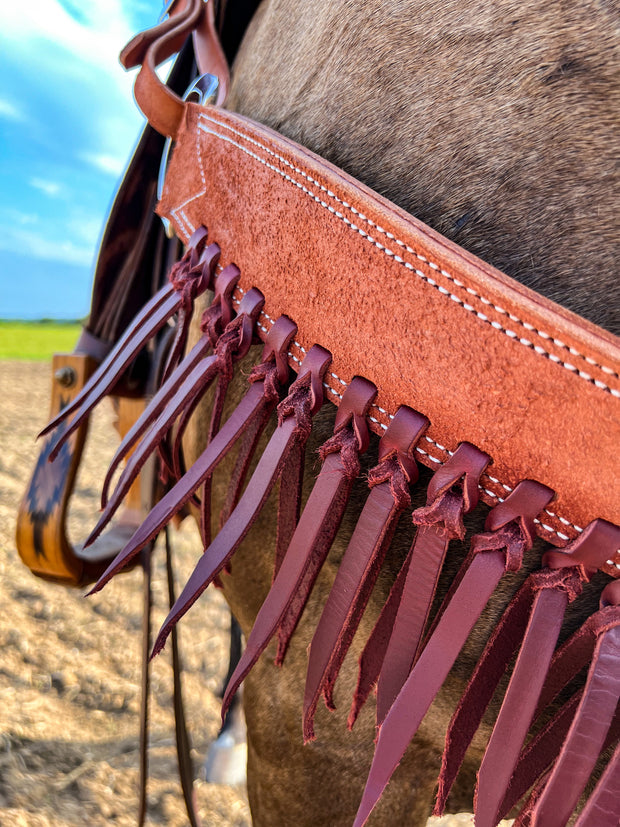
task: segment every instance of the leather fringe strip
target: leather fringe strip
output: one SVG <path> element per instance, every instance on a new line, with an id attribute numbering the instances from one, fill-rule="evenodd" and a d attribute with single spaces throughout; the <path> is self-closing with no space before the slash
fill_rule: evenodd
<path id="1" fill-rule="evenodd" d="M 238 281 L 238 271 L 236 267 L 230 266 L 215 279 L 215 294 L 212 304 L 204 313 L 201 322 L 201 329 L 204 334 L 187 355 L 161 384 L 159 388 L 148 404 L 144 412 L 125 436 L 115 453 L 104 481 L 102 493 L 102 507 L 106 506 L 109 495 L 109 490 L 113 476 L 119 466 L 146 431 L 150 428 L 178 391 L 181 385 L 210 350 L 214 349 L 223 329 L 231 320 L 233 314 L 232 301 L 232 293 Z M 231 277 L 225 276 L 228 270 Z M 240 316 L 243 311 L 240 307 Z"/>
<path id="2" fill-rule="evenodd" d="M 245 431 L 258 419 L 258 431 L 263 430 L 279 399 L 280 388 L 287 381 L 289 369 L 286 355 L 297 328 L 287 317 L 283 316 L 276 321 L 268 334 L 263 352 L 263 361 L 255 367 L 248 378 L 250 389 L 213 440 L 188 471 L 164 496 L 156 505 L 124 549 L 120 552 L 89 593 L 98 592 L 115 574 L 126 566 L 140 550 L 179 512 Z"/>
<path id="3" fill-rule="evenodd" d="M 361 827 L 367 820 L 427 711 L 446 678 L 467 638 L 505 572 L 519 570 L 524 552 L 531 548 L 535 534 L 534 518 L 551 500 L 554 492 L 538 482 L 527 480 L 521 482 L 505 500 L 490 511 L 484 524 L 487 531 L 472 538 L 470 553 L 457 579 L 458 585 L 446 602 L 428 642 L 380 727 L 375 753 L 354 827 Z"/>
<path id="4" fill-rule="evenodd" d="M 171 629 L 221 570 L 241 543 L 256 519 L 283 470 L 290 455 L 299 457 L 299 450 L 306 442 L 311 432 L 311 418 L 323 404 L 323 378 L 331 360 L 331 355 L 319 346 L 314 346 L 308 352 L 301 365 L 298 377 L 292 384 L 288 395 L 278 407 L 278 425 L 263 453 L 253 475 L 232 514 L 198 562 L 178 600 L 162 626 L 154 647 L 154 655 L 161 650 Z M 223 717 L 231 699 L 230 688 L 232 684 L 238 685 L 237 676 L 243 671 L 251 650 L 251 638 L 224 695 Z M 262 609 L 268 604 L 268 597 Z"/>
<path id="5" fill-rule="evenodd" d="M 153 397 L 153 411 L 150 404 L 142 415 L 145 421 L 144 428 L 150 428 L 127 462 L 110 500 L 103 500 L 104 511 L 95 528 L 87 540 L 86 545 L 94 541 L 107 524 L 123 500 L 132 483 L 151 454 L 156 450 L 186 407 L 191 406 L 192 410 L 214 380 L 219 377 L 219 388 L 224 392 L 232 376 L 232 363 L 246 355 L 251 344 L 254 326 L 264 302 L 262 294 L 255 289 L 245 294 L 239 308 L 239 315 L 229 323 L 215 345 L 215 352 L 196 361 L 192 368 L 186 371 L 185 359 L 168 379 L 172 384 L 165 403 Z M 194 361 L 193 351 L 187 356 L 187 361 Z M 139 419 L 136 426 L 143 426 Z M 159 407 L 159 416 L 154 414 Z"/>
<path id="6" fill-rule="evenodd" d="M 428 427 L 428 419 L 403 405 L 397 412 L 379 444 L 379 463 L 368 475 L 370 492 L 340 565 L 309 650 L 304 706 L 303 732 L 305 742 L 314 738 L 313 720 L 319 698 L 323 694 L 327 708 L 334 709 L 333 690 L 339 671 L 357 629 L 393 537 L 400 516 L 411 504 L 409 487 L 417 481 L 418 471 L 413 455 L 415 445 Z"/>
<path id="7" fill-rule="evenodd" d="M 190 240 L 188 248 L 182 259 L 172 269 L 169 276 L 169 284 L 164 287 L 150 300 L 75 399 L 42 430 L 39 436 L 45 435 L 70 415 L 75 414 L 69 425 L 55 443 L 49 458 L 53 460 L 70 434 L 74 432 L 103 397 L 111 391 L 145 345 L 175 314 L 179 312 L 179 328 L 187 327 L 190 321 L 195 298 L 212 287 L 214 271 L 220 252 L 218 245 L 211 245 L 205 249 L 207 230 L 200 226 Z"/>
<path id="8" fill-rule="evenodd" d="M 280 665 L 337 532 L 369 440 L 368 413 L 378 391 L 364 378 L 354 377 L 343 394 L 332 435 L 320 448 L 322 467 L 302 512 L 301 495 L 306 449 L 314 417 L 324 403 L 324 381 L 332 355 L 318 344 L 309 349 L 290 388 L 289 349 L 298 330 L 294 322 L 281 315 L 266 334 L 261 362 L 250 371 L 248 392 L 223 424 L 224 397 L 236 363 L 248 353 L 264 303 L 263 295 L 254 288 L 244 293 L 235 317 L 232 300 L 240 272 L 232 263 L 215 276 L 219 246 L 206 246 L 207 230 L 200 228 L 170 276 L 170 283 L 151 300 L 79 396 L 42 433 L 57 427 L 55 451 L 122 375 L 145 344 L 176 314 L 177 329 L 158 391 L 117 450 L 103 485 L 101 517 L 88 540 L 93 541 L 111 518 L 148 457 L 159 450 L 172 485 L 91 590 L 98 591 L 141 552 L 148 558 L 150 542 L 190 500 L 200 508 L 204 552 L 178 598 L 174 600 L 152 650 L 157 655 L 176 625 L 211 582 L 218 580 L 278 484 L 278 515 L 273 581 L 223 699 L 223 717 L 240 684 L 275 634 L 278 638 L 276 663 Z M 620 698 L 620 581 L 609 584 L 602 593 L 600 609 L 556 650 L 567 605 L 580 596 L 583 584 L 620 548 L 620 527 L 595 519 L 571 544 L 544 554 L 541 569 L 530 574 L 504 611 L 455 710 L 446 737 L 435 814 L 442 814 L 453 783 L 493 696 L 515 657 L 515 665 L 477 777 L 475 813 L 477 827 L 492 827 L 527 795 L 516 824 L 520 827 L 563 827 L 572 814 L 601 753 L 616 750 L 577 821 L 577 827 L 611 827 L 619 821 Z M 551 489 L 530 479 L 521 482 L 488 513 L 484 532 L 472 537 L 470 551 L 434 618 L 430 612 L 450 541 L 465 539 L 463 517 L 478 505 L 480 478 L 491 458 L 473 445 L 464 443 L 437 469 L 428 486 L 426 505 L 412 513 L 416 535 L 360 658 L 359 673 L 348 722 L 350 728 L 373 688 L 377 687 L 378 743 L 354 827 L 364 825 L 505 572 L 517 572 L 535 537 L 535 520 L 554 497 Z M 411 507 L 410 490 L 419 477 L 413 451 L 429 424 L 424 416 L 402 405 L 380 440 L 378 464 L 367 474 L 369 491 L 309 648 L 303 714 L 303 740 L 314 739 L 314 717 L 321 697 L 334 710 L 334 687 L 403 514 Z M 186 472 L 180 450 L 184 428 L 206 390 L 216 382 L 206 449 Z M 217 533 L 211 538 L 210 492 L 213 470 L 235 448 L 236 456 Z M 195 297 L 210 288 L 215 297 L 201 319 L 202 339 L 181 359 Z M 278 423 L 246 486 L 246 478 L 260 439 L 277 405 Z M 567 698 L 572 680 L 587 669 L 585 685 Z M 127 462 L 111 494 L 112 480 L 123 459 Z"/>
<path id="9" fill-rule="evenodd" d="M 412 521 L 419 529 L 375 627 L 361 656 L 358 682 L 349 717 L 349 726 L 352 727 L 373 686 L 377 683 L 377 725 L 382 722 L 410 672 L 419 652 L 440 573 L 448 546 L 452 539 L 465 539 L 463 515 L 473 510 L 478 504 L 479 480 L 489 461 L 489 457 L 470 444 L 464 442 L 435 473 L 428 486 L 426 506 L 418 509 L 412 514 Z"/>
<path id="10" fill-rule="evenodd" d="M 468 747 L 496 688 L 507 669 L 514 653 L 519 649 L 518 657 L 478 774 L 475 802 L 477 824 L 493 826 L 500 819 L 498 814 L 514 773 L 526 737 L 532 723 L 558 638 L 567 605 L 580 595 L 583 583 L 593 573 L 579 562 L 585 550 L 592 549 L 599 566 L 614 553 L 620 541 L 620 530 L 605 521 L 596 520 L 561 553 L 566 565 L 561 568 L 545 568 L 530 575 L 510 604 L 488 642 L 455 712 L 447 733 L 435 814 L 443 814 L 447 797 Z"/>

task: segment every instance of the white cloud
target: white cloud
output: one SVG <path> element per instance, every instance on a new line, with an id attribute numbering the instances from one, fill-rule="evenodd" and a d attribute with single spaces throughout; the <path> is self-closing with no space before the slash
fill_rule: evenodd
<path id="1" fill-rule="evenodd" d="M 26 252 L 34 258 L 70 264 L 92 266 L 94 252 L 92 245 L 79 245 L 67 240 L 61 241 L 55 238 L 49 238 L 34 232 L 16 227 L 12 227 L 0 236 L 0 249 L 8 250 L 13 252 L 22 254 Z"/>
<path id="2" fill-rule="evenodd" d="M 123 171 L 125 167 L 127 158 L 110 155 L 93 153 L 84 153 L 79 157 L 101 171 L 114 176 L 119 176 Z"/>
<path id="3" fill-rule="evenodd" d="M 21 110 L 11 102 L 5 99 L 0 98 L 0 118 L 5 118 L 5 119 L 17 122 L 26 122 L 26 117 L 22 110 Z"/>
<path id="4" fill-rule="evenodd" d="M 0 1 L 0 47 L 4 63 L 15 66 L 17 76 L 22 67 L 27 66 L 29 76 L 41 78 L 47 98 L 57 102 L 66 115 L 68 103 L 90 117 L 89 144 L 81 150 L 104 161 L 106 173 L 119 172 L 119 156 L 125 156 L 133 145 L 142 119 L 133 101 L 131 92 L 135 73 L 127 74 L 118 63 L 118 53 L 135 33 L 128 18 L 126 0 L 95 0 L 75 5 L 75 17 L 70 14 L 59 0 L 31 0 L 23 5 Z M 14 116 L 20 111 L 6 98 L 5 117 Z M 40 123 L 41 132 L 49 125 Z M 4 111 L 0 105 L 0 117 Z"/>
<path id="5" fill-rule="evenodd" d="M 0 215 L 0 220 L 12 224 L 18 224 L 24 226 L 31 226 L 39 223 L 39 216 L 34 213 L 27 213 L 13 209 L 8 209 L 3 211 L 3 215 Z"/>
<path id="6" fill-rule="evenodd" d="M 43 42 L 61 48 L 83 62 L 99 66 L 108 74 L 110 68 L 110 59 L 115 57 L 132 34 L 120 0 L 90 0 L 79 7 L 80 20 L 75 19 L 58 0 L 29 0 L 28 4 L 2 3 L 0 7 L 0 29 L 6 39 L 20 50 Z M 44 60 L 46 53 L 39 53 L 39 57 Z"/>
<path id="7" fill-rule="evenodd" d="M 30 185 L 50 197 L 55 197 L 60 193 L 62 188 L 59 183 L 35 177 L 29 180 Z"/>

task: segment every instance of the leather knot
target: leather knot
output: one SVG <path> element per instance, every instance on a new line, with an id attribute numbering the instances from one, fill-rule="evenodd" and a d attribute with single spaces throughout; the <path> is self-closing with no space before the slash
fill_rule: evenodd
<path id="1" fill-rule="evenodd" d="M 251 384 L 262 380 L 264 384 L 263 395 L 268 402 L 279 400 L 280 384 L 278 377 L 278 369 L 276 363 L 271 362 L 263 362 L 253 367 L 247 379 Z"/>
<path id="2" fill-rule="evenodd" d="M 494 531 L 480 533 L 472 537 L 471 548 L 473 554 L 488 551 L 496 551 L 504 549 L 506 553 L 505 571 L 517 572 L 521 566 L 524 552 L 528 549 L 529 544 L 519 524 L 515 521 L 512 521 Z"/>
<path id="3" fill-rule="evenodd" d="M 211 305 L 203 312 L 200 323 L 200 331 L 207 336 L 213 348 L 215 348 L 220 334 L 220 327 L 222 316 L 221 306 L 219 304 Z"/>
<path id="4" fill-rule="evenodd" d="M 411 504 L 411 497 L 409 492 L 408 477 L 402 464 L 396 456 L 392 456 L 385 459 L 369 471 L 368 476 L 368 483 L 370 488 L 385 482 L 389 482 L 391 492 L 396 505 L 400 509 L 407 509 Z"/>
<path id="5" fill-rule="evenodd" d="M 305 442 L 311 433 L 312 421 L 311 411 L 312 407 L 311 388 L 311 375 L 307 374 L 299 381 L 294 382 L 290 389 L 288 396 L 279 404 L 277 409 L 279 426 L 289 416 L 294 416 L 296 421 L 295 434 L 301 441 Z"/>
<path id="6" fill-rule="evenodd" d="M 434 501 L 426 506 L 416 509 L 411 516 L 413 524 L 421 527 L 442 525 L 449 539 L 465 539 L 465 528 L 463 522 L 463 515 L 465 508 L 463 494 L 456 494 L 453 490 L 449 489 L 440 494 Z"/>
<path id="7" fill-rule="evenodd" d="M 190 263 L 190 256 L 191 250 L 188 250 L 181 260 L 172 266 L 169 276 L 169 280 L 176 292 L 180 294 L 181 308 L 187 312 L 191 310 L 194 300 L 203 287 L 205 278 L 204 269 L 203 265 L 192 267 Z"/>
<path id="8" fill-rule="evenodd" d="M 232 379 L 233 375 L 233 355 L 238 349 L 241 341 L 242 329 L 242 318 L 238 317 L 230 323 L 218 339 L 215 348 L 215 353 L 217 361 L 217 370 L 225 383 L 229 383 Z"/>
<path id="9" fill-rule="evenodd" d="M 574 567 L 559 569 L 546 569 L 533 573 L 531 577 L 531 586 L 534 591 L 538 591 L 551 588 L 561 590 L 567 592 L 569 603 L 574 601 L 582 593 L 584 578 L 579 566 Z"/>
<path id="10" fill-rule="evenodd" d="M 319 452 L 320 459 L 324 462 L 327 456 L 332 453 L 340 452 L 345 474 L 349 479 L 353 479 L 359 475 L 360 467 L 358 452 L 359 448 L 357 437 L 350 427 L 345 427 L 337 432 L 320 447 Z"/>

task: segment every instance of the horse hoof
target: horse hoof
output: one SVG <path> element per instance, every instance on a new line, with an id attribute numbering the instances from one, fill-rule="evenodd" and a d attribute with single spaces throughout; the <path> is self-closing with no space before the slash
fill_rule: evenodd
<path id="1" fill-rule="evenodd" d="M 247 748 L 245 722 L 242 710 L 239 710 L 240 714 L 235 715 L 232 725 L 226 728 L 210 746 L 204 764 L 204 780 L 209 783 L 236 786 L 246 784 Z"/>

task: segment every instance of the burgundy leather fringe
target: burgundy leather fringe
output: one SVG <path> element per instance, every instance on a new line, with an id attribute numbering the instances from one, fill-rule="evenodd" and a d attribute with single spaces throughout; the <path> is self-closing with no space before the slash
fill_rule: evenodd
<path id="1" fill-rule="evenodd" d="M 464 537 L 463 514 L 472 510 L 478 504 L 478 484 L 480 476 L 489 461 L 488 456 L 470 444 L 464 442 L 449 459 L 435 473 L 428 487 L 426 506 L 416 510 L 411 520 L 420 527 L 360 658 L 358 680 L 349 716 L 349 728 L 353 726 L 374 685 L 379 682 L 377 705 L 377 724 L 381 723 L 409 673 L 421 647 L 422 634 L 426 625 L 441 568 L 450 539 Z"/>
<path id="2" fill-rule="evenodd" d="M 118 466 L 145 431 L 150 427 L 178 392 L 180 387 L 210 348 L 214 348 L 223 330 L 231 320 L 233 312 L 232 305 L 232 294 L 238 280 L 239 272 L 235 265 L 228 265 L 215 280 L 215 294 L 212 303 L 203 314 L 201 321 L 201 328 L 204 334 L 190 352 L 161 385 L 141 416 L 126 435 L 114 456 L 104 481 L 102 493 L 102 508 L 106 506 L 109 494 L 109 488 L 113 476 Z M 249 312 L 252 308 L 246 307 L 244 311 Z M 240 315 L 244 312 L 240 307 Z"/>
<path id="3" fill-rule="evenodd" d="M 218 376 L 218 383 L 209 432 L 208 441 L 212 439 L 219 427 L 227 387 L 232 378 L 233 364 L 247 354 L 252 341 L 252 331 L 264 304 L 264 296 L 254 287 L 242 297 L 237 315 L 251 317 L 252 324 L 249 330 L 247 318 L 242 324 L 244 328 L 237 333 L 241 337 L 237 348 L 232 344 L 222 352 L 221 369 Z M 215 349 L 224 331 L 228 330 L 234 314 L 232 302 L 232 297 L 240 276 L 239 269 L 233 264 L 226 267 L 216 279 L 214 299 L 211 305 L 203 315 L 201 322 L 201 330 Z M 189 420 L 200 400 L 200 395 L 188 400 L 187 406 L 183 409 L 174 441 L 171 472 L 174 478 L 178 479 L 183 473 L 180 457 L 182 456 L 181 443 Z M 236 328 L 230 328 L 230 334 Z"/>
<path id="4" fill-rule="evenodd" d="M 612 827 L 616 827 L 620 821 L 620 743 L 619 743 L 605 771 L 601 777 L 587 803 L 576 822 L 575 827 Z"/>
<path id="5" fill-rule="evenodd" d="M 290 452 L 306 442 L 310 434 L 312 417 L 323 404 L 323 389 L 322 380 L 331 361 L 331 355 L 324 349 L 316 345 L 308 351 L 301 365 L 298 377 L 292 384 L 288 395 L 278 407 L 278 425 L 263 453 L 251 479 L 230 517 L 201 557 L 173 608 L 164 622 L 155 643 L 153 655 L 161 651 L 171 630 L 227 563 L 247 534 L 283 470 Z M 223 706 L 224 717 L 228 700 L 225 696 Z M 279 381 L 284 382 L 287 376 L 282 376 Z"/>
<path id="6" fill-rule="evenodd" d="M 549 666 L 568 602 L 574 600 L 581 591 L 581 579 L 576 567 L 561 572 L 545 569 L 530 575 L 505 611 L 500 622 L 488 642 L 469 683 L 462 695 L 447 732 L 435 814 L 443 814 L 447 797 L 469 746 L 490 701 L 516 650 L 521 648 L 504 700 L 480 769 L 476 798 L 476 818 L 480 825 L 495 823 L 497 811 L 502 801 L 530 725 Z"/>
<path id="7" fill-rule="evenodd" d="M 379 444 L 379 464 L 368 473 L 370 492 L 338 570 L 335 580 L 310 646 L 304 701 L 303 731 L 305 741 L 314 739 L 313 720 L 319 698 L 323 694 L 327 707 L 334 710 L 333 690 L 341 665 L 353 639 L 393 537 L 400 516 L 411 503 L 409 488 L 417 479 L 419 473 L 412 454 L 416 444 L 428 426 L 428 419 L 403 405 L 397 412 Z"/>
<path id="8" fill-rule="evenodd" d="M 617 666 L 620 659 L 620 581 L 613 581 L 603 591 L 601 597 L 601 609 L 598 627 L 588 675 L 581 699 L 566 739 L 544 786 L 532 807 L 531 824 L 535 827 L 563 827 L 570 817 L 601 753 L 620 698 L 620 671 Z M 618 812 L 618 800 L 615 807 Z"/>
<path id="9" fill-rule="evenodd" d="M 279 389 L 288 374 L 288 348 L 297 330 L 293 322 L 285 316 L 281 316 L 273 325 L 266 338 L 262 362 L 254 368 L 248 379 L 250 389 L 213 440 L 183 477 L 172 487 L 156 505 L 125 547 L 106 570 L 89 594 L 97 592 L 119 571 L 178 513 L 239 438 L 258 418 L 260 431 L 264 428 L 279 399 Z"/>
<path id="10" fill-rule="evenodd" d="M 583 687 L 576 692 L 530 740 L 521 753 L 505 796 L 499 811 L 499 818 L 503 818 L 535 783 L 537 779 L 549 777 L 545 773 L 557 758 L 571 726 L 582 699 Z M 620 711 L 618 707 L 609 729 L 601 753 L 614 745 L 620 737 Z M 590 640 L 586 639 L 586 646 L 577 658 L 571 677 L 578 674 L 591 657 L 594 650 L 595 638 Z M 602 621 L 603 626 L 610 619 L 608 614 Z M 539 786 L 539 794 L 542 790 L 542 782 Z M 546 704 L 539 704 L 539 710 Z"/>
<path id="11" fill-rule="evenodd" d="M 112 459 L 102 486 L 101 501 L 102 508 L 105 508 L 109 498 L 109 491 L 112 479 L 118 467 L 129 452 L 166 406 L 180 385 L 187 377 L 189 373 L 206 355 L 210 347 L 209 340 L 202 338 L 192 349 L 183 361 L 154 395 L 142 414 L 126 434 L 116 451 Z"/>
<path id="12" fill-rule="evenodd" d="M 407 678 L 420 651 L 422 640 L 448 545 L 452 539 L 464 539 L 463 515 L 470 512 L 478 504 L 479 480 L 489 461 L 488 455 L 468 443 L 462 443 L 449 459 L 435 473 L 428 487 L 427 505 L 413 512 L 412 519 L 418 530 L 408 555 L 407 571 L 389 641 L 382 663 L 377 686 L 377 724 L 382 722 Z"/>
<path id="13" fill-rule="evenodd" d="M 71 433 L 81 424 L 92 409 L 114 386 L 144 346 L 167 322 L 180 308 L 190 309 L 196 297 L 212 286 L 214 269 L 219 255 L 219 246 L 212 245 L 202 252 L 206 238 L 206 229 L 200 227 L 192 237 L 188 249 L 180 262 L 173 267 L 169 277 L 172 285 L 163 288 L 138 316 L 129 329 L 71 404 L 49 423 L 40 435 L 47 433 L 69 414 L 76 412 L 67 429 L 57 441 L 50 455 L 52 460 Z"/>
<path id="14" fill-rule="evenodd" d="M 487 532 L 472 537 L 471 550 L 458 585 L 402 689 L 380 727 L 375 754 L 354 826 L 361 827 L 367 820 L 427 711 L 446 678 L 468 636 L 505 571 L 518 571 L 524 552 L 531 547 L 535 536 L 534 518 L 551 500 L 554 492 L 537 482 L 527 480 L 521 482 L 506 499 L 489 512 L 485 525 Z"/>
<path id="15" fill-rule="evenodd" d="M 369 439 L 366 417 L 369 408 L 376 395 L 375 385 L 356 376 L 346 389 L 337 412 L 333 436 L 323 445 L 320 452 L 323 466 L 307 502 L 274 583 L 257 616 L 244 653 L 227 687 L 223 703 L 223 714 L 237 689 L 289 612 L 293 614 L 294 622 L 288 628 L 294 628 L 302 612 L 317 575 L 325 559 L 340 524 L 353 482 L 359 473 L 359 454 L 367 448 Z"/>
<path id="16" fill-rule="evenodd" d="M 247 353 L 251 344 L 254 326 L 264 302 L 264 298 L 258 289 L 246 292 L 239 309 L 239 315 L 229 323 L 217 342 L 214 354 L 197 362 L 177 388 L 151 426 L 149 431 L 127 462 L 113 494 L 105 506 L 103 513 L 85 545 L 92 543 L 109 521 L 123 500 L 142 467 L 164 438 L 182 411 L 202 396 L 214 379 L 219 376 L 224 390 L 232 377 L 232 364 Z"/>
<path id="17" fill-rule="evenodd" d="M 493 827 L 498 819 L 498 812 L 513 775 L 520 752 L 534 715 L 561 627 L 566 606 L 580 594 L 583 580 L 587 578 L 589 571 L 582 565 L 585 559 L 594 559 L 597 568 L 613 556 L 620 543 L 620 530 L 605 521 L 599 520 L 593 522 L 580 536 L 559 553 L 552 552 L 556 564 L 560 555 L 565 566 L 554 569 L 545 569 L 532 575 L 521 590 L 520 595 L 530 586 L 530 600 L 525 599 L 520 618 L 518 610 L 507 609 L 515 635 L 521 632 L 523 640 L 501 709 L 479 770 L 475 799 L 476 820 L 479 827 Z M 506 649 L 500 654 L 501 645 L 493 648 L 490 641 L 477 668 L 480 672 L 480 683 L 485 686 L 484 692 L 489 693 L 488 677 L 489 661 L 503 658 L 506 669 Z M 464 706 L 473 700 L 466 691 L 461 701 Z M 473 702 L 466 717 L 471 721 L 471 709 L 477 706 Z M 512 604 L 518 604 L 518 594 Z M 486 656 L 486 665 L 481 665 Z"/>

